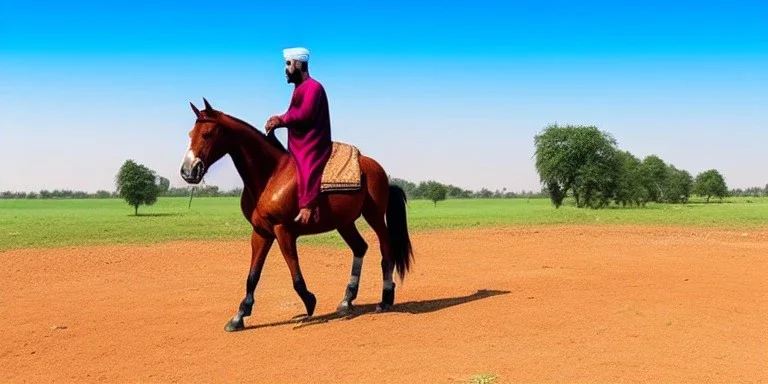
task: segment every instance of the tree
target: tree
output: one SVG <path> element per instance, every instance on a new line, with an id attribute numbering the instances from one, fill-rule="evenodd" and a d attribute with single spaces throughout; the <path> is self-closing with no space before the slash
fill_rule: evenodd
<path id="1" fill-rule="evenodd" d="M 679 170 L 672 165 L 669 165 L 667 172 L 666 181 L 664 188 L 665 201 L 674 204 L 687 202 L 691 193 L 693 185 L 693 179 L 690 173 L 684 170 Z"/>
<path id="2" fill-rule="evenodd" d="M 446 186 L 448 190 L 448 194 L 447 192 L 448 197 L 459 199 L 463 199 L 470 198 L 472 194 L 472 191 L 463 189 L 459 187 L 451 185 L 447 185 L 449 186 Z"/>
<path id="3" fill-rule="evenodd" d="M 647 200 L 659 203 L 678 203 L 687 202 L 692 190 L 693 179 L 691 175 L 688 171 L 677 169 L 674 165 L 664 162 L 661 158 L 656 155 L 649 155 L 644 159 L 640 165 L 640 171 L 637 176 L 647 192 Z"/>
<path id="4" fill-rule="evenodd" d="M 665 187 L 667 183 L 669 174 L 668 169 L 668 165 L 659 157 L 655 155 L 649 155 L 643 159 L 641 166 L 641 179 L 643 184 L 648 192 L 648 200 L 658 203 L 661 203 L 665 201 Z"/>
<path id="5" fill-rule="evenodd" d="M 548 195 L 549 195 L 550 199 L 557 209 L 561 206 L 563 202 L 565 197 L 565 193 L 560 188 L 559 184 L 555 182 L 556 183 L 550 183 L 545 185 L 544 188 Z"/>
<path id="6" fill-rule="evenodd" d="M 581 207 L 600 208 L 606 206 L 614 197 L 616 193 L 620 177 L 621 166 L 617 151 L 609 151 L 582 165 L 580 170 L 573 189 L 574 195 L 577 199 L 577 206 Z"/>
<path id="7" fill-rule="evenodd" d="M 649 196 L 648 191 L 643 182 L 641 165 L 642 161 L 627 151 L 622 151 L 618 153 L 620 169 L 615 196 L 615 202 L 624 206 L 631 205 L 644 206 L 647 201 Z"/>
<path id="8" fill-rule="evenodd" d="M 119 196 L 125 199 L 135 210 L 135 215 L 138 215 L 138 209 L 139 205 L 152 205 L 156 202 L 159 190 L 158 186 L 155 183 L 155 173 L 143 165 L 138 164 L 132 160 L 128 159 L 121 167 L 116 177 L 116 185 Z"/>
<path id="9" fill-rule="evenodd" d="M 420 199 L 427 198 L 427 194 L 428 184 L 427 182 L 421 181 L 416 187 L 411 189 L 412 199 Z"/>
<path id="10" fill-rule="evenodd" d="M 447 195 L 448 189 L 445 185 L 434 181 L 430 181 L 426 183 L 427 187 L 426 192 L 426 197 L 433 202 L 436 207 L 438 201 L 445 200 Z"/>
<path id="11" fill-rule="evenodd" d="M 170 180 L 164 177 L 157 175 L 156 175 L 158 190 L 159 188 L 159 194 L 162 195 L 168 192 L 170 188 Z"/>
<path id="12" fill-rule="evenodd" d="M 716 169 L 711 169 L 698 174 L 693 184 L 693 192 L 697 195 L 706 197 L 707 204 L 712 196 L 722 199 L 723 197 L 727 196 L 728 190 L 727 186 L 723 177 Z"/>
<path id="13" fill-rule="evenodd" d="M 98 190 L 95 195 L 94 197 L 101 199 L 109 198 L 111 197 L 111 193 L 108 191 L 102 190 Z"/>
<path id="14" fill-rule="evenodd" d="M 474 194 L 476 197 L 484 199 L 489 198 L 490 198 L 493 196 L 493 192 L 484 187 L 482 189 Z"/>
<path id="15" fill-rule="evenodd" d="M 601 131 L 595 126 L 560 126 L 556 124 L 548 126 L 534 138 L 536 160 L 535 165 L 541 181 L 550 194 L 551 201 L 558 208 L 569 190 L 573 192 L 577 206 L 601 207 L 613 196 L 618 180 L 619 159 L 617 155 L 617 142 L 609 133 Z"/>

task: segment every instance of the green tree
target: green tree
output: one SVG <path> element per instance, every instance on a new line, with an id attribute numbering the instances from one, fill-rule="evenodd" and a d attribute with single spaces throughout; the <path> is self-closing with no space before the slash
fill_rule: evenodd
<path id="1" fill-rule="evenodd" d="M 555 183 L 549 183 L 544 185 L 543 189 L 550 198 L 555 207 L 560 207 L 563 202 L 565 197 L 565 193 L 560 187 L 558 183 L 554 182 Z"/>
<path id="2" fill-rule="evenodd" d="M 559 126 L 555 124 L 547 127 L 534 137 L 535 151 L 535 165 L 541 181 L 549 192 L 551 200 L 558 208 L 569 190 L 573 193 L 578 207 L 590 206 L 597 207 L 604 205 L 613 196 L 618 180 L 618 171 L 619 163 L 617 154 L 616 141 L 609 133 L 601 131 L 596 126 Z"/>
<path id="3" fill-rule="evenodd" d="M 644 206 L 648 199 L 648 191 L 643 182 L 642 171 L 641 167 L 642 163 L 639 158 L 626 151 L 622 151 L 618 153 L 620 171 L 615 196 L 615 202 L 624 206 L 631 205 Z"/>
<path id="4" fill-rule="evenodd" d="M 665 187 L 667 183 L 669 174 L 668 169 L 668 165 L 659 157 L 655 155 L 649 155 L 643 159 L 640 173 L 642 182 L 645 188 L 648 192 L 648 200 L 659 203 L 665 202 Z"/>
<path id="5" fill-rule="evenodd" d="M 411 190 L 413 200 L 414 199 L 422 199 L 427 198 L 428 185 L 429 185 L 427 182 L 421 181 L 416 187 Z"/>
<path id="6" fill-rule="evenodd" d="M 103 190 L 98 190 L 95 195 L 96 198 L 102 199 L 109 198 L 111 197 L 111 193 L 109 191 Z"/>
<path id="7" fill-rule="evenodd" d="M 162 195 L 166 194 L 169 191 L 170 187 L 170 183 L 169 179 L 166 178 L 158 175 L 156 175 L 158 190 L 159 194 Z"/>
<path id="8" fill-rule="evenodd" d="M 474 194 L 474 195 L 479 198 L 486 199 L 486 198 L 490 198 L 493 196 L 493 192 L 484 187 L 479 191 Z"/>
<path id="9" fill-rule="evenodd" d="M 426 197 L 433 202 L 436 207 L 438 201 L 442 201 L 446 199 L 448 190 L 446 186 L 440 183 L 434 181 L 430 181 L 426 183 L 427 187 L 426 192 Z"/>
<path id="10" fill-rule="evenodd" d="M 689 172 L 684 170 L 680 170 L 671 165 L 670 164 L 667 171 L 666 182 L 664 188 L 665 201 L 674 204 L 687 202 L 692 191 L 693 185 L 693 178 Z"/>
<path id="11" fill-rule="evenodd" d="M 716 169 L 711 169 L 698 174 L 693 184 L 693 192 L 699 196 L 706 196 L 707 204 L 712 196 L 717 197 L 720 199 L 727 196 L 728 190 L 726 183 L 722 175 Z"/>
<path id="12" fill-rule="evenodd" d="M 138 207 L 141 205 L 152 205 L 156 202 L 159 190 L 156 181 L 154 172 L 143 165 L 138 164 L 132 160 L 128 159 L 121 167 L 116 177 L 116 185 L 119 196 L 125 199 L 135 210 L 135 215 L 138 215 Z"/>
<path id="13" fill-rule="evenodd" d="M 451 185 L 447 185 L 449 186 L 446 186 L 448 190 L 448 197 L 459 199 L 463 199 L 470 198 L 472 194 L 472 191 L 463 189 L 459 187 Z"/>
<path id="14" fill-rule="evenodd" d="M 574 195 L 580 203 L 576 205 L 580 207 L 600 208 L 606 206 L 614 197 L 616 193 L 620 178 L 621 165 L 618 155 L 618 151 L 609 151 L 586 163 L 580 168 L 578 177 L 573 189 Z"/>
<path id="15" fill-rule="evenodd" d="M 690 173 L 684 170 L 678 169 L 673 165 L 666 162 L 656 155 L 650 155 L 644 158 L 640 166 L 640 171 L 637 176 L 647 193 L 647 200 L 659 203 L 680 203 L 687 202 L 692 191 L 693 179 Z"/>

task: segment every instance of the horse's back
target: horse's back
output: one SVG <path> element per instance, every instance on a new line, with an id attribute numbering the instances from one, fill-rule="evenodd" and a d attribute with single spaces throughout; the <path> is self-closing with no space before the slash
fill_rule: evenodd
<path id="1" fill-rule="evenodd" d="M 361 154 L 358 159 L 360 167 L 361 176 L 359 189 L 350 191 L 326 192 L 321 193 L 319 201 L 322 209 L 344 224 L 348 224 L 353 222 L 362 215 L 365 209 L 373 209 L 382 214 L 386 211 L 389 184 L 388 177 L 382 166 L 375 159 Z"/>
<path id="2" fill-rule="evenodd" d="M 321 217 L 325 216 L 321 225 L 317 227 L 307 228 L 307 233 L 314 233 L 325 232 L 354 222 L 361 216 L 364 209 L 374 209 L 383 214 L 386 210 L 389 184 L 388 177 L 383 167 L 373 158 L 360 154 L 358 158 L 361 176 L 360 186 L 357 190 L 321 192 L 317 201 L 321 209 Z M 295 165 L 290 157 L 267 184 L 258 202 L 253 202 L 255 209 L 250 221 L 261 221 L 268 218 L 282 222 L 292 222 L 298 211 L 298 194 Z M 245 205 L 249 205 L 246 198 Z"/>

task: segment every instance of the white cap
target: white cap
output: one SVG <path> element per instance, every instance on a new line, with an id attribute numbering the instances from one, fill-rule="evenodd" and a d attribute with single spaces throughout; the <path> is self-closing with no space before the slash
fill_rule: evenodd
<path id="1" fill-rule="evenodd" d="M 308 62 L 309 58 L 309 51 L 305 48 L 299 47 L 294 48 L 288 48 L 283 50 L 283 53 L 285 60 L 296 60 L 304 62 Z"/>

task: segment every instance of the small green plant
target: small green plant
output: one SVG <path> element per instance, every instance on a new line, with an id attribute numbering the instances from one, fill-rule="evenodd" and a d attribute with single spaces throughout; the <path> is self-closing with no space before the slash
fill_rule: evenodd
<path id="1" fill-rule="evenodd" d="M 470 382 L 472 384 L 496 384 L 497 382 L 497 378 L 495 375 L 489 374 L 481 374 L 473 376 Z"/>

